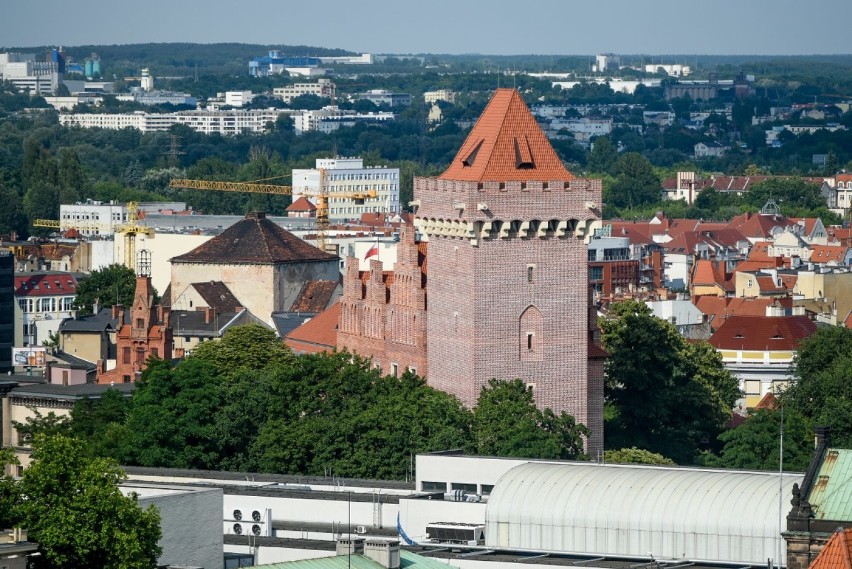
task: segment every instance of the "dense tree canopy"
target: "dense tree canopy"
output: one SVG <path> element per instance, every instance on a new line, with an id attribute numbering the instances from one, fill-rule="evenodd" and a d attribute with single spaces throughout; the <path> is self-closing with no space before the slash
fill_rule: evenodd
<path id="1" fill-rule="evenodd" d="M 724 369 L 721 358 L 711 347 L 700 344 L 688 344 L 670 323 L 656 318 L 645 304 L 637 301 L 625 301 L 611 305 L 609 318 L 601 321 L 603 345 L 610 355 L 606 363 L 606 400 L 608 405 L 605 445 L 611 449 L 636 447 L 664 455 L 680 463 L 693 463 L 697 458 L 700 449 L 709 445 L 721 431 L 739 394 L 736 378 Z"/>
<path id="2" fill-rule="evenodd" d="M 19 487 L 22 498 L 15 509 L 16 524 L 27 528 L 42 555 L 33 559 L 37 567 L 128 569 L 149 569 L 154 566 L 160 552 L 158 541 L 161 536 L 159 514 L 153 505 L 144 510 L 138 505 L 136 497 L 124 497 L 118 486 L 127 476 L 111 460 L 91 456 L 85 444 L 75 438 L 38 435 L 33 442 L 30 466 L 25 469 Z"/>
<path id="3" fill-rule="evenodd" d="M 117 303 L 127 307 L 132 306 L 134 298 L 136 282 L 136 276 L 133 270 L 123 265 L 114 264 L 104 268 L 92 271 L 90 275 L 78 283 L 76 296 L 74 302 L 74 308 L 80 311 L 80 314 L 91 314 L 95 301 L 99 301 L 101 306 L 107 307 Z"/>
<path id="4" fill-rule="evenodd" d="M 583 450 L 583 440 L 590 432 L 582 425 L 575 424 L 574 418 L 564 412 L 557 416 L 549 409 L 542 411 L 536 407 L 532 392 L 521 379 L 510 381 L 500 381 L 492 380 L 483 388 L 473 413 L 473 450 L 478 454 L 499 456 L 573 459 L 585 457 Z"/>
<path id="5" fill-rule="evenodd" d="M 795 361 L 795 369 L 796 381 L 782 394 L 781 401 L 787 409 L 800 413 L 814 426 L 829 426 L 832 430 L 832 440 L 837 446 L 845 447 L 852 444 L 852 330 L 841 327 L 820 327 L 815 333 L 800 344 Z"/>

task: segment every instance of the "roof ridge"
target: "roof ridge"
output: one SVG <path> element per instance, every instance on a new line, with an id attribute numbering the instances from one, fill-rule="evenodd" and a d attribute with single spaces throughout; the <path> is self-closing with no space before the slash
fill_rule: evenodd
<path id="1" fill-rule="evenodd" d="M 268 232 L 261 226 L 261 222 L 267 218 L 263 218 L 255 218 L 254 222 L 255 221 L 258 226 L 258 229 L 261 235 L 264 248 L 269 258 L 272 258 L 273 256 L 268 240 L 269 238 Z"/>

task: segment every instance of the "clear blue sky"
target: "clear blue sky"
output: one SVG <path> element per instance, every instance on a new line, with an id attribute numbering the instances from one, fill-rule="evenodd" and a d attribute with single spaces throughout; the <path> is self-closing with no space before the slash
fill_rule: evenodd
<path id="1" fill-rule="evenodd" d="M 229 42 L 337 47 L 358 52 L 387 53 L 590 54 L 602 52 L 657 54 L 823 54 L 852 53 L 852 0 L 477 0 L 320 0 L 138 0 L 2 0 L 0 12 L 0 47 L 52 45 L 117 44 L 183 41 L 201 43 Z"/>

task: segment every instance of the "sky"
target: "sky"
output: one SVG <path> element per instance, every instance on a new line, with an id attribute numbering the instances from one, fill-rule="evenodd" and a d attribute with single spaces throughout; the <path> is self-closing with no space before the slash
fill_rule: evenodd
<path id="1" fill-rule="evenodd" d="M 172 42 L 212 43 L 227 42 L 343 48 L 354 52 L 406 54 L 415 53 L 546 54 L 582 55 L 609 52 L 627 54 L 852 54 L 852 36 L 848 28 L 852 15 L 852 0 L 529 0 L 321 0 L 141 0 L 34 0 L 28 1 L 0 0 L 0 47 L 62 46 Z"/>

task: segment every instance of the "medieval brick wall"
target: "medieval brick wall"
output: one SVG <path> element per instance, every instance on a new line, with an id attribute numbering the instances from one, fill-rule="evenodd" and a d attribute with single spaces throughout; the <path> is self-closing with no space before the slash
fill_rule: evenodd
<path id="1" fill-rule="evenodd" d="M 358 260 L 351 256 L 347 261 L 347 271 L 344 277 L 344 291 L 341 301 L 337 340 L 337 347 L 370 358 L 384 373 L 401 375 L 406 369 L 411 369 L 421 376 L 427 375 L 426 346 L 426 294 L 421 266 L 413 231 L 403 229 L 397 252 L 397 260 L 392 274 L 383 274 L 381 261 L 371 260 L 369 273 L 362 275 L 358 269 Z"/>
<path id="2" fill-rule="evenodd" d="M 481 389 L 492 378 L 504 380 L 519 378 L 531 386 L 538 406 L 570 413 L 593 432 L 587 450 L 595 453 L 602 441 L 602 368 L 589 375 L 588 352 L 590 331 L 586 239 L 599 224 L 600 180 L 580 180 L 545 182 L 468 182 L 415 178 L 414 195 L 419 202 L 415 223 L 428 240 L 429 249 L 428 376 L 429 384 L 455 395 L 468 405 L 474 405 Z M 531 307 L 541 318 L 529 318 Z"/>

